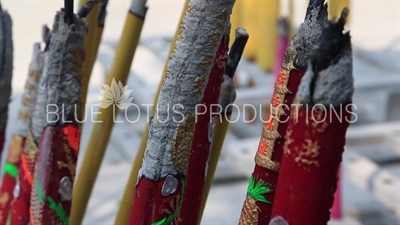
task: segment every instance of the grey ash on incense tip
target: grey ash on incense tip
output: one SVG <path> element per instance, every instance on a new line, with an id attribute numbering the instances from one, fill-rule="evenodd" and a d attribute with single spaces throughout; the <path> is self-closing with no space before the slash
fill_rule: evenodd
<path id="1" fill-rule="evenodd" d="M 343 33 L 344 27 L 348 13 L 348 9 L 344 9 L 339 20 L 336 22 L 330 20 L 327 26 L 323 31 L 320 42 L 320 49 L 314 59 L 310 62 L 306 73 L 302 79 L 296 98 L 300 103 L 311 104 L 309 105 L 321 104 L 326 106 L 330 105 L 337 107 L 343 104 L 351 103 L 354 90 L 354 80 L 352 72 L 352 54 L 350 33 L 348 32 Z"/>
<path id="2" fill-rule="evenodd" d="M 43 73 L 43 69 L 45 62 L 46 53 L 41 50 L 40 43 L 35 43 L 33 47 L 33 53 L 31 62 L 29 66 L 29 72 L 28 77 L 26 81 L 25 88 L 24 92 L 22 96 L 22 104 L 20 105 L 19 114 L 27 117 L 23 118 L 19 118 L 16 123 L 17 130 L 15 134 L 22 136 L 26 136 L 29 129 L 29 120 L 32 115 L 34 111 L 37 100 L 38 92 L 38 88 L 42 73 Z M 24 103 L 25 99 L 29 99 L 29 104 Z"/>
<path id="3" fill-rule="evenodd" d="M 56 124 L 63 123 L 62 118 L 76 122 L 76 117 L 79 112 L 77 109 L 81 102 L 80 93 L 80 83 L 82 76 L 82 67 L 85 56 L 84 48 L 85 49 L 84 43 L 87 30 L 87 26 L 85 20 L 74 15 L 74 24 L 70 25 L 63 20 L 65 12 L 62 9 L 56 16 L 53 28 L 53 34 L 49 49 L 47 87 L 47 105 L 56 104 L 59 108 L 59 119 Z M 57 121 L 54 118 L 50 121 Z M 49 122 L 50 125 L 55 123 Z"/>
<path id="4" fill-rule="evenodd" d="M 47 65 L 47 73 L 45 77 L 46 106 L 52 106 L 58 109 L 57 113 L 47 113 L 47 125 L 54 125 L 62 124 L 67 121 L 77 122 L 79 111 L 79 106 L 81 102 L 80 91 L 82 72 L 82 67 L 85 56 L 85 48 L 84 44 L 87 31 L 87 26 L 85 20 L 74 15 L 74 23 L 70 25 L 65 22 L 63 18 L 65 13 L 63 9 L 56 14 L 53 26 L 53 32 L 48 52 Z"/>
<path id="5" fill-rule="evenodd" d="M 305 19 L 292 39 L 288 48 L 285 54 L 285 61 L 294 60 L 294 66 L 298 68 L 306 68 L 309 60 L 315 57 L 319 47 L 319 42 L 323 27 L 327 24 L 328 18 L 327 4 L 324 4 L 325 0 L 310 0 L 309 6 L 308 6 Z"/>

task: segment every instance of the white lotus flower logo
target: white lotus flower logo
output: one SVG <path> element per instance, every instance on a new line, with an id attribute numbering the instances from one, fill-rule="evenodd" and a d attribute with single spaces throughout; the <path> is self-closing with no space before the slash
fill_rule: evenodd
<path id="1" fill-rule="evenodd" d="M 128 85 L 124 86 L 123 85 L 119 80 L 118 85 L 113 77 L 113 79 L 111 85 L 111 87 L 107 85 L 103 85 L 104 89 L 105 90 L 99 89 L 102 96 L 97 96 L 101 102 L 100 107 L 103 108 L 107 108 L 111 105 L 114 104 L 120 109 L 125 109 L 134 104 L 131 103 L 132 99 L 133 101 L 133 97 L 129 97 L 132 90 L 128 90 Z"/>

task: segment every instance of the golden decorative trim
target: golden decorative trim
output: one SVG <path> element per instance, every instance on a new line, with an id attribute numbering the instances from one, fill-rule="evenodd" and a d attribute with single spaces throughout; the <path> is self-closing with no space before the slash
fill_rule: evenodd
<path id="1" fill-rule="evenodd" d="M 172 158 L 174 167 L 182 174 L 187 175 L 187 171 L 189 163 L 190 154 L 191 148 L 195 127 L 195 118 L 190 111 L 186 116 L 184 121 L 179 125 L 175 136 L 172 141 L 172 145 L 173 149 L 172 154 Z"/>
<path id="2" fill-rule="evenodd" d="M 240 218 L 239 223 L 239 225 L 257 225 L 258 223 L 258 219 L 260 210 L 256 203 L 256 200 L 248 196 L 246 196 L 246 197 L 243 208 L 242 209 Z"/>
<path id="3" fill-rule="evenodd" d="M 20 157 L 23 150 L 22 143 L 24 138 L 18 135 L 15 136 L 14 135 L 10 142 L 8 154 L 7 158 L 7 162 L 14 164 L 20 161 Z"/>
<path id="4" fill-rule="evenodd" d="M 328 116 L 329 116 L 325 109 L 322 107 L 315 107 L 312 111 L 311 125 L 314 129 L 316 131 L 319 133 L 321 133 L 325 132 L 325 131 L 329 125 L 329 123 L 327 120 Z M 331 116 L 332 118 L 332 115 Z"/>
<path id="5" fill-rule="evenodd" d="M 204 76 L 200 76 L 202 77 L 196 77 L 195 81 L 192 87 L 192 92 L 197 93 L 201 93 L 203 89 L 206 84 Z"/>
<path id="6" fill-rule="evenodd" d="M 27 155 L 27 157 L 32 156 L 36 156 L 39 150 L 37 145 L 36 144 L 33 139 L 32 133 L 29 131 L 28 131 L 26 140 L 24 150 L 23 150 Z"/>
<path id="7" fill-rule="evenodd" d="M 298 156 L 296 157 L 295 158 L 295 162 L 299 164 L 299 165 L 303 164 L 303 166 L 305 169 L 309 169 L 305 167 L 304 166 L 309 166 L 313 165 L 317 167 L 321 166 L 320 165 L 318 161 L 316 159 L 320 154 L 320 145 L 315 140 L 315 142 L 309 139 L 306 139 L 302 146 L 302 150 L 298 152 Z"/>
<path id="8" fill-rule="evenodd" d="M 69 146 L 65 143 L 64 142 L 63 146 L 66 156 L 66 162 L 60 161 L 57 162 L 58 166 L 59 169 L 66 168 L 69 170 L 72 178 L 72 180 L 74 180 L 76 171 L 76 163 L 73 162 L 71 154 L 71 150 Z M 67 141 L 66 139 L 65 141 Z"/>
<path id="9" fill-rule="evenodd" d="M 284 104 L 285 94 L 290 93 L 287 87 L 288 82 L 290 74 L 290 70 L 285 68 L 282 65 L 279 75 L 275 84 L 275 89 L 269 107 L 267 111 L 267 121 L 264 125 L 262 133 L 262 137 L 260 141 L 260 145 L 255 157 L 255 163 L 259 166 L 266 168 L 273 171 L 278 171 L 280 166 L 279 163 L 272 161 L 272 157 L 275 145 L 275 140 L 282 136 L 277 132 L 279 125 L 279 120 L 281 116 L 286 115 L 284 109 Z"/>
<path id="10" fill-rule="evenodd" d="M 291 153 L 290 148 L 289 150 L 289 145 L 293 143 L 295 141 L 292 138 L 293 130 L 289 128 L 288 129 L 286 133 L 285 138 L 286 139 L 283 147 L 284 153 L 286 155 L 290 155 Z"/>
<path id="11" fill-rule="evenodd" d="M 41 72 L 43 71 L 40 70 L 31 70 L 28 76 L 32 79 L 33 82 L 34 80 L 34 83 L 38 83 L 41 76 Z"/>
<path id="12" fill-rule="evenodd" d="M 257 151 L 255 158 L 255 163 L 258 165 L 273 171 L 279 171 L 280 165 L 280 164 L 271 160 L 271 158 L 270 158 L 265 155 L 263 155 L 258 152 Z"/>
<path id="13" fill-rule="evenodd" d="M 0 197 L 0 204 L 2 208 L 4 208 L 6 204 L 10 201 L 11 197 L 10 196 L 7 192 L 3 192 Z"/>

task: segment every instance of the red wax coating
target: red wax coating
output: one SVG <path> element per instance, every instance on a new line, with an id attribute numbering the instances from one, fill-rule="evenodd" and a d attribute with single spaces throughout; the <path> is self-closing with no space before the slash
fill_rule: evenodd
<path id="1" fill-rule="evenodd" d="M 282 115 L 279 119 L 280 122 L 277 130 L 281 137 L 276 139 L 272 155 L 272 161 L 280 163 L 283 152 L 284 136 L 286 132 L 291 111 L 291 107 L 299 85 L 302 77 L 307 69 L 295 69 L 290 71 L 289 79 L 287 85 L 289 92 L 285 95 L 283 104 L 285 105 L 281 107 L 285 111 L 285 115 Z M 260 179 L 261 181 L 269 183 L 270 187 L 272 191 L 265 194 L 265 198 L 271 203 L 256 202 L 256 203 L 260 210 L 258 221 L 258 225 L 263 225 L 268 224 L 271 218 L 272 207 L 274 203 L 274 198 L 277 188 L 278 172 L 260 166 L 256 164 L 252 175 L 257 178 L 257 183 Z M 260 141 L 260 146 L 264 144 Z M 278 79 L 277 83 L 280 81 Z"/>
<path id="2" fill-rule="evenodd" d="M 71 204 L 71 197 L 63 198 L 63 196 L 60 192 L 61 180 L 68 177 L 71 182 L 69 188 L 72 197 L 72 186 L 74 181 L 77 158 L 77 152 L 74 148 L 79 146 L 79 139 L 70 138 L 70 134 L 74 135 L 80 132 L 78 125 L 68 124 L 60 126 L 47 126 L 42 133 L 39 148 L 40 149 L 38 154 L 35 168 L 34 179 L 31 196 L 31 202 L 32 222 L 35 224 L 65 224 L 64 219 L 69 217 Z M 52 201 L 56 203 L 59 207 L 58 211 L 64 213 L 64 217 L 59 214 L 52 206 Z"/>
<path id="3" fill-rule="evenodd" d="M 170 223 L 160 223 L 161 224 L 169 224 L 176 218 L 177 214 L 174 217 L 174 214 L 179 210 L 179 206 L 181 202 L 182 184 L 179 178 L 175 177 L 179 181 L 176 191 L 172 194 L 168 196 L 163 196 L 161 192 L 163 186 L 166 179 L 164 178 L 157 181 L 152 181 L 148 179 L 144 178 L 140 179 L 138 183 L 132 206 L 130 215 L 129 224 L 133 225 L 137 224 L 146 225 L 151 225 L 160 221 L 165 220 L 165 221 L 169 220 Z"/>
<path id="4" fill-rule="evenodd" d="M 198 111 L 202 111 L 201 115 L 198 115 L 192 144 L 188 170 L 187 182 L 182 206 L 177 223 L 182 225 L 191 224 L 197 224 L 199 217 L 202 195 L 206 177 L 206 167 L 209 156 L 211 144 L 209 136 L 209 130 L 211 125 L 215 124 L 212 118 L 216 116 L 220 110 L 225 110 L 216 107 L 219 98 L 227 56 L 229 42 L 229 38 L 224 38 L 217 52 L 213 67 L 210 73 L 209 80 L 205 89 L 201 105 L 204 106 Z"/>
<path id="5" fill-rule="evenodd" d="M 286 135 L 284 155 L 282 161 L 273 209 L 272 216 L 282 216 L 291 225 L 316 225 L 327 224 L 330 218 L 330 209 L 333 203 L 333 196 L 336 189 L 338 171 L 342 158 L 342 154 L 344 150 L 346 130 L 349 124 L 351 113 L 351 109 L 350 105 L 343 105 L 342 109 L 336 108 L 334 113 L 330 108 L 325 111 L 318 111 L 304 108 L 300 108 L 298 114 L 298 122 L 291 119 Z M 335 114 L 338 111 L 339 117 Z"/>

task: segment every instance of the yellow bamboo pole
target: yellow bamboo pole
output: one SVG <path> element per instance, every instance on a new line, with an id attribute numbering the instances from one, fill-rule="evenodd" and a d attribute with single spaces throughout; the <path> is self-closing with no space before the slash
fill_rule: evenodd
<path id="1" fill-rule="evenodd" d="M 70 222 L 70 224 L 82 224 L 82 222 L 91 193 L 94 184 L 109 140 L 113 125 L 114 117 L 117 113 L 118 109 L 113 105 L 106 108 L 101 108 L 96 121 L 101 121 L 101 123 L 95 123 L 93 129 L 91 137 L 81 169 L 78 174 L 74 188 L 73 195 Z M 113 65 L 108 76 L 107 83 L 110 87 L 114 79 L 118 82 L 125 84 L 130 70 L 131 65 L 140 36 L 143 25 L 146 10 L 145 8 L 146 0 L 141 1 L 133 0 L 131 9 L 126 18 L 120 41 L 117 47 Z"/>
<path id="2" fill-rule="evenodd" d="M 247 59 L 252 61 L 256 59 L 258 45 L 260 40 L 258 36 L 258 32 L 257 32 L 259 20 L 257 6 L 258 8 L 258 1 L 256 0 L 238 0 L 235 4 L 239 3 L 242 9 L 241 13 L 242 27 L 248 31 L 249 37 L 246 47 L 243 53 L 243 56 Z"/>
<path id="3" fill-rule="evenodd" d="M 199 215 L 200 221 L 201 219 L 203 215 L 208 196 L 212 184 L 219 159 L 222 149 L 226 134 L 228 130 L 231 115 L 221 115 L 216 118 L 216 125 L 214 133 L 215 135 L 211 146 L 210 155 L 208 162 L 207 174 L 202 197 L 201 202 L 201 206 Z"/>
<path id="4" fill-rule="evenodd" d="M 330 19 L 336 18 L 336 19 L 340 17 L 342 9 L 345 7 L 350 8 L 350 0 L 329 0 L 328 5 L 328 14 Z M 349 23 L 350 18 L 348 16 L 347 20 L 347 23 Z"/>
<path id="5" fill-rule="evenodd" d="M 262 0 L 257 2 L 257 13 L 258 17 L 257 30 L 257 41 L 256 56 L 257 64 L 264 70 L 270 72 L 273 70 L 275 62 L 275 52 L 278 36 L 278 30 L 277 25 L 279 18 L 279 7 L 280 5 L 279 0 Z"/>
<path id="6" fill-rule="evenodd" d="M 83 72 L 81 92 L 82 104 L 80 115 L 82 120 L 84 118 L 86 98 L 87 95 L 89 82 L 94 62 L 96 58 L 97 50 L 98 46 L 95 46 L 96 39 L 100 39 L 98 38 L 96 33 L 99 10 L 99 4 L 95 4 L 91 10 L 85 18 L 87 22 L 88 26 L 88 32 L 85 41 L 85 50 L 86 54 L 84 63 L 83 64 Z M 87 2 L 90 0 L 79 0 L 79 9 Z M 81 128 L 83 125 L 81 123 Z"/>
<path id="7" fill-rule="evenodd" d="M 128 179 L 128 182 L 124 191 L 123 198 L 122 196 L 120 207 L 117 214 L 114 224 L 127 224 L 129 219 L 130 212 L 132 201 L 134 197 L 135 192 L 135 188 L 137 180 L 138 171 L 140 170 L 144 156 L 148 138 L 149 130 L 148 126 L 146 126 L 145 130 L 142 137 L 141 143 L 139 148 Z M 173 39 L 171 43 L 169 51 L 170 56 L 175 47 L 175 43 L 180 29 L 180 25 L 183 21 L 189 2 L 189 0 L 185 0 L 183 9 L 180 20 Z M 159 83 L 153 103 L 152 112 L 153 117 L 156 110 L 156 106 L 162 86 L 164 79 L 164 74 Z M 169 57 L 167 57 L 164 68 L 164 72 L 168 66 Z"/>

